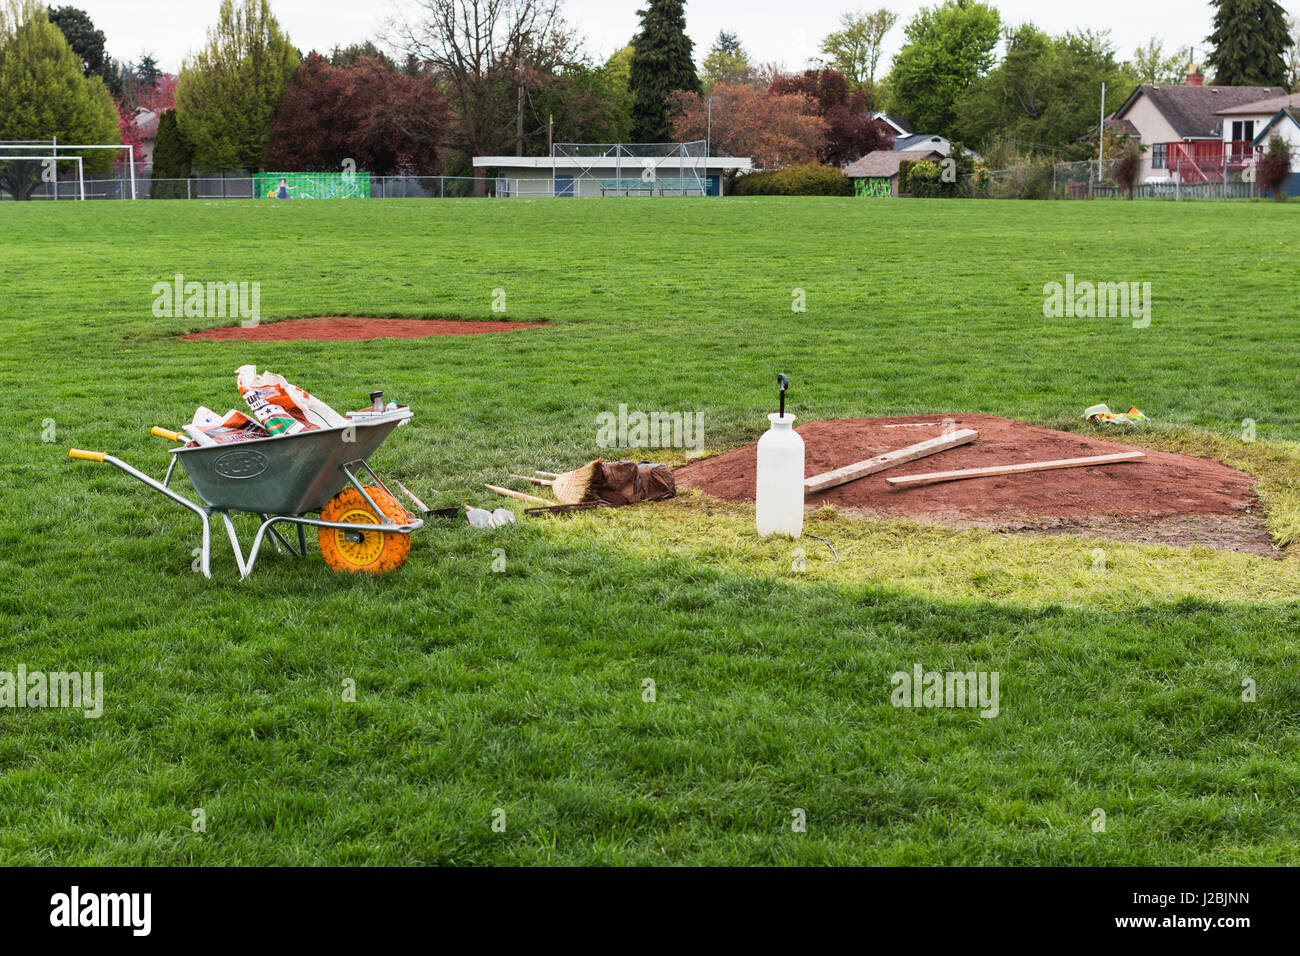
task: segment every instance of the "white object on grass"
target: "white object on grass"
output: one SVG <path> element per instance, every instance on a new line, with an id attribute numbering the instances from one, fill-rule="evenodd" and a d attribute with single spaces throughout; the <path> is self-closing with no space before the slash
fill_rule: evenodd
<path id="1" fill-rule="evenodd" d="M 801 535 L 804 512 L 804 488 L 805 448 L 803 439 L 792 428 L 795 415 L 774 413 L 768 415 L 772 427 L 760 438 L 757 447 L 756 512 L 757 531 L 761 538 L 777 533 L 797 539 Z"/>

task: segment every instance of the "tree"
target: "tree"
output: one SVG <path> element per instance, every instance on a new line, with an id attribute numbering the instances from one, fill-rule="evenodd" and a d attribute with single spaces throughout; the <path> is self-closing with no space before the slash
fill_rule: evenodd
<path id="1" fill-rule="evenodd" d="M 1277 135 L 1271 135 L 1264 154 L 1258 162 L 1256 168 L 1256 178 L 1261 190 L 1271 190 L 1276 201 L 1284 201 L 1286 197 L 1283 187 L 1291 172 L 1292 158 L 1292 147 Z"/>
<path id="2" fill-rule="evenodd" d="M 816 111 L 826 123 L 826 135 L 817 152 L 819 162 L 830 165 L 839 166 L 852 162 L 871 151 L 890 148 L 892 139 L 882 124 L 872 118 L 867 109 L 867 95 L 864 91 L 851 92 L 847 78 L 836 69 L 806 70 L 800 75 L 778 77 L 769 88 L 769 92 L 779 95 L 798 93 L 805 95 L 816 105 Z"/>
<path id="3" fill-rule="evenodd" d="M 187 195 L 184 183 L 160 183 L 159 180 L 171 180 L 188 179 L 192 171 L 193 149 L 180 130 L 175 110 L 169 110 L 161 114 L 154 144 L 151 198 L 179 198 Z"/>
<path id="4" fill-rule="evenodd" d="M 749 58 L 735 34 L 720 31 L 703 63 L 703 78 L 706 91 L 719 82 L 731 84 L 752 82 L 754 70 Z"/>
<path id="5" fill-rule="evenodd" d="M 209 30 L 207 45 L 183 64 L 174 97 L 181 131 L 194 148 L 194 165 L 207 171 L 263 168 L 272 119 L 291 76 L 300 61 L 297 52 L 282 31 L 265 0 L 244 0 L 237 8 L 232 0 L 222 0 L 217 24 Z"/>
<path id="6" fill-rule="evenodd" d="M 641 23 L 640 29 L 633 41 L 634 52 L 630 66 L 629 84 L 633 97 L 633 138 L 641 142 L 659 142 L 669 139 L 670 124 L 667 103 L 670 96 L 681 90 L 699 94 L 700 88 L 692 55 L 693 43 L 685 33 L 684 0 L 649 0 L 646 9 L 638 11 Z"/>
<path id="7" fill-rule="evenodd" d="M 947 136 L 952 135 L 958 115 L 956 105 L 958 98 L 979 77 L 992 67 L 1001 24 L 997 10 L 975 0 L 946 0 L 941 6 L 922 9 L 904 30 L 907 42 L 895 58 L 890 76 L 890 112 L 907 117 L 918 131 Z"/>
<path id="8" fill-rule="evenodd" d="M 82 60 L 69 46 L 62 31 L 52 23 L 45 8 L 30 0 L 0 8 L 0 140 L 47 141 L 55 138 L 68 143 L 93 144 L 118 144 L 118 113 L 101 77 L 84 75 Z M 28 200 L 37 186 L 43 168 L 40 161 L 5 160 L 0 153 L 0 184 L 17 199 Z M 112 150 L 96 150 L 83 153 L 83 165 L 88 176 L 106 172 L 115 158 Z"/>
<path id="9" fill-rule="evenodd" d="M 1095 142 L 1090 146 L 1079 141 L 1095 129 L 1102 84 L 1106 83 L 1108 108 L 1117 108 L 1136 81 L 1117 61 L 1108 34 L 1086 31 L 1049 37 L 1032 24 L 1025 24 L 1006 34 L 1004 57 L 995 69 L 974 81 L 958 99 L 955 132 L 963 141 L 985 143 L 993 136 L 1013 139 L 1032 148 L 1064 155 L 1095 153 Z"/>
<path id="10" fill-rule="evenodd" d="M 1293 43 L 1288 47 L 1285 59 L 1287 75 L 1287 88 L 1289 92 L 1300 92 L 1300 19 L 1293 17 L 1288 20 L 1288 29 Z"/>
<path id="11" fill-rule="evenodd" d="M 328 57 L 329 65 L 336 67 L 345 67 L 350 66 L 362 59 L 371 59 L 379 62 L 384 68 L 396 71 L 398 66 L 372 42 L 368 40 L 358 44 L 352 44 L 346 47 L 335 46 L 331 51 Z"/>
<path id="12" fill-rule="evenodd" d="M 530 92 L 546 84 L 559 68 L 577 58 L 577 37 L 561 17 L 559 0 L 414 0 L 421 12 L 416 20 L 399 21 L 394 42 L 440 78 L 457 119 L 455 142 L 465 166 L 473 155 L 523 152 L 527 99 Z"/>
<path id="13" fill-rule="evenodd" d="M 1164 85 L 1176 85 L 1183 82 L 1193 55 L 1191 48 L 1186 46 L 1179 48 L 1170 55 L 1165 54 L 1163 42 L 1159 38 L 1153 37 L 1144 45 L 1138 46 L 1128 67 L 1138 83 Z"/>
<path id="14" fill-rule="evenodd" d="M 86 11 L 70 6 L 50 8 L 49 14 L 51 22 L 58 26 L 74 52 L 81 58 L 85 76 L 101 76 L 113 97 L 122 97 L 123 87 L 118 65 L 113 59 L 107 56 L 105 48 L 106 40 L 104 33 L 96 27 Z"/>
<path id="15" fill-rule="evenodd" d="M 1112 168 L 1112 175 L 1119 187 L 1127 192 L 1128 199 L 1132 200 L 1141 168 L 1142 147 L 1136 142 L 1130 139 L 1121 151 Z"/>
<path id="16" fill-rule="evenodd" d="M 814 162 L 824 143 L 828 124 L 817 114 L 817 103 L 804 93 L 778 94 L 751 86 L 718 83 L 712 92 L 712 141 L 734 155 L 750 157 L 757 166 L 768 169 Z M 708 121 L 706 102 L 698 92 L 677 90 L 670 98 L 670 135 L 677 141 L 704 140 Z"/>
<path id="17" fill-rule="evenodd" d="M 1217 11 L 1213 19 L 1213 32 L 1205 41 L 1214 47 L 1205 62 L 1215 70 L 1216 84 L 1233 86 L 1263 85 L 1268 86 L 1283 86 L 1288 80 L 1284 53 L 1294 43 L 1287 26 L 1286 13 L 1276 0 L 1211 0 Z"/>
<path id="18" fill-rule="evenodd" d="M 159 68 L 155 59 L 150 53 L 146 52 L 141 55 L 140 59 L 133 67 L 133 71 L 139 83 L 146 89 L 156 87 L 160 78 L 164 75 Z"/>
<path id="19" fill-rule="evenodd" d="M 854 89 L 864 89 L 874 85 L 883 39 L 898 20 L 898 15 L 884 7 L 873 12 L 845 13 L 840 16 L 841 28 L 829 34 L 823 39 L 820 50 L 827 57 L 826 64 L 843 74 Z"/>
<path id="20" fill-rule="evenodd" d="M 548 136 L 548 121 L 554 121 L 554 140 L 562 142 L 621 142 L 629 139 L 631 132 L 630 96 L 627 88 L 626 63 L 622 67 L 596 66 L 588 62 L 576 62 L 563 67 L 530 99 L 536 131 L 526 139 L 531 152 L 544 153 Z"/>
<path id="21" fill-rule="evenodd" d="M 432 76 L 409 77 L 394 70 L 390 62 L 362 55 L 344 67 L 334 67 L 314 50 L 294 73 L 277 110 L 267 151 L 267 162 L 281 171 L 342 171 L 348 159 L 359 169 L 384 176 L 408 169 L 420 176 L 438 173 L 439 150 L 446 137 L 451 111 Z"/>

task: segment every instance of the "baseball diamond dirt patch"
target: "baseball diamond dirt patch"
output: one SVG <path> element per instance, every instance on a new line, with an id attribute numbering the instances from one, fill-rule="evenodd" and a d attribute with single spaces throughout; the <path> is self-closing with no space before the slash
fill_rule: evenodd
<path id="1" fill-rule="evenodd" d="M 807 496 L 809 509 L 829 503 L 850 516 L 920 520 L 958 527 L 980 527 L 998 531 L 1085 535 L 1181 546 L 1198 545 L 1277 557 L 1254 490 L 1255 477 L 1216 461 L 1178 454 L 1153 451 L 1098 438 L 1031 425 L 995 416 L 975 414 L 934 415 L 811 422 L 796 428 L 806 445 L 806 476 L 818 474 L 940 435 L 944 418 L 980 433 L 977 441 Z M 726 500 L 754 501 L 757 446 L 752 445 L 683 466 L 674 472 L 678 483 Z M 1132 450 L 1144 451 L 1147 457 L 1137 462 L 978 478 L 907 488 L 889 486 L 886 477 L 1006 464 L 1084 457 Z"/>
<path id="2" fill-rule="evenodd" d="M 299 341 L 304 340 L 326 341 L 367 340 L 386 338 L 417 338 L 447 335 L 464 335 L 507 332 L 544 326 L 545 322 L 408 319 L 393 319 L 339 316 L 326 316 L 311 318 L 287 319 L 249 327 L 237 326 L 210 329 L 181 336 L 185 340 Z"/>

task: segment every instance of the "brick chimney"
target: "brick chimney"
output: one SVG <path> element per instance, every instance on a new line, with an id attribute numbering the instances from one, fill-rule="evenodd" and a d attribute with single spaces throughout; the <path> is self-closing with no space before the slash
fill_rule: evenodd
<path id="1" fill-rule="evenodd" d="M 1204 76 L 1195 63 L 1191 63 L 1185 81 L 1185 86 L 1202 86 L 1204 82 Z"/>

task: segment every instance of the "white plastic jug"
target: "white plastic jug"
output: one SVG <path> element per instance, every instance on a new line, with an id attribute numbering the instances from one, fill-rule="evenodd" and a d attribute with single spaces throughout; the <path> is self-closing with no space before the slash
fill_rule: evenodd
<path id="1" fill-rule="evenodd" d="M 796 538 L 801 537 L 804 512 L 804 490 L 805 450 L 804 441 L 792 428 L 795 416 L 781 413 L 768 415 L 772 427 L 760 438 L 757 447 L 756 520 L 759 537 L 781 534 Z"/>

